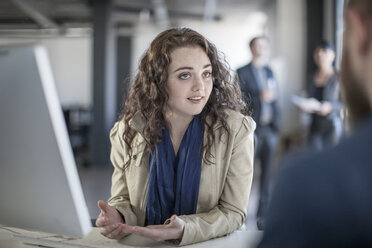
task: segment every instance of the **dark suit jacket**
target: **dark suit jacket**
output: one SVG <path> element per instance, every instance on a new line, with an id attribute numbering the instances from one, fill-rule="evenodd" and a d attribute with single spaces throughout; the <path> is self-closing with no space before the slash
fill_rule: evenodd
<path id="1" fill-rule="evenodd" d="M 261 103 L 259 95 L 260 93 L 258 83 L 256 78 L 252 70 L 253 65 L 251 63 L 238 69 L 237 73 L 243 98 L 250 108 L 252 112 L 252 116 L 257 124 L 257 130 L 260 126 L 259 122 L 261 114 Z M 278 131 L 279 127 L 279 117 L 278 104 L 276 100 L 271 103 L 273 110 L 273 117 L 272 121 L 269 125 L 271 126 L 273 130 Z M 274 78 L 273 72 L 269 67 L 265 66 L 264 69 L 267 78 Z"/>
<path id="2" fill-rule="evenodd" d="M 304 157 L 295 160 L 286 166 L 282 166 L 278 176 L 277 182 L 269 208 L 265 225 L 264 238 L 258 248 L 282 247 L 372 247 L 372 115 L 352 136 L 345 139 L 337 146 L 320 153 L 311 153 Z"/>

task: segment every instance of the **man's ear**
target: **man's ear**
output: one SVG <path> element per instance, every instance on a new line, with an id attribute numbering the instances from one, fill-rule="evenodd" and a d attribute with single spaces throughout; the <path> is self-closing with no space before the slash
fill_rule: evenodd
<path id="1" fill-rule="evenodd" d="M 370 47 L 371 31 L 369 25 L 368 19 L 359 13 L 352 9 L 347 9 L 346 11 L 346 15 L 349 22 L 350 27 L 349 28 L 353 31 L 351 31 L 355 37 L 354 36 L 354 40 L 356 43 L 357 48 L 357 52 L 362 56 L 367 54 L 368 50 Z"/>

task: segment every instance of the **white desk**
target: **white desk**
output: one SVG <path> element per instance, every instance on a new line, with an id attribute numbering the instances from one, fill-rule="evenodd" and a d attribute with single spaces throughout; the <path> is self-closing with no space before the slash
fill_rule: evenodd
<path id="1" fill-rule="evenodd" d="M 163 242 L 157 242 L 135 235 L 130 235 L 119 241 L 108 239 L 99 234 L 98 228 L 93 228 L 93 231 L 89 235 L 82 239 L 68 239 L 61 237 L 44 233 L 36 232 L 32 232 L 20 229 L 4 227 L 0 227 L 0 248 L 35 248 L 36 246 L 23 243 L 19 240 L 28 241 L 42 240 L 44 246 L 60 248 L 109 248 L 146 247 L 176 247 Z M 208 248 L 212 247 L 215 248 L 224 248 L 229 247 L 240 248 L 255 248 L 262 237 L 262 232 L 258 231 L 237 231 L 225 237 L 223 237 L 183 247 Z"/>

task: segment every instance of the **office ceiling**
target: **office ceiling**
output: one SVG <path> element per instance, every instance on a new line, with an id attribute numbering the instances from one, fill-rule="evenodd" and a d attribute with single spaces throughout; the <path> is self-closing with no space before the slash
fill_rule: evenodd
<path id="1" fill-rule="evenodd" d="M 28 33 L 32 31 L 60 30 L 88 28 L 92 26 L 94 1 L 109 1 L 107 0 L 0 0 L 0 36 L 24 33 Z M 113 12 L 113 16 L 117 27 L 131 28 L 134 24 L 141 20 L 151 21 L 156 25 L 175 25 L 179 19 L 191 19 L 203 21 L 219 21 L 223 19 L 226 12 L 234 9 L 250 8 L 254 5 L 263 6 L 274 0 L 112 0 Z"/>

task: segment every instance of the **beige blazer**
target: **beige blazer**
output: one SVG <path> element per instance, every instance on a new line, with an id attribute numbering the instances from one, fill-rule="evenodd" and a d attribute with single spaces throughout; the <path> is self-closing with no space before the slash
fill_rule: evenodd
<path id="1" fill-rule="evenodd" d="M 184 245 L 198 242 L 225 235 L 239 229 L 244 223 L 253 176 L 254 132 L 256 124 L 253 119 L 231 110 L 226 110 L 229 116 L 227 123 L 231 133 L 229 141 L 221 123 L 217 122 L 213 128 L 217 138 L 222 134 L 221 140 L 217 139 L 212 148 L 211 165 L 202 161 L 202 166 L 198 200 L 196 214 L 179 216 L 185 222 L 184 233 L 179 245 Z M 149 175 L 149 153 L 145 152 L 146 144 L 141 134 L 145 123 L 140 114 L 136 114 L 128 125 L 138 132 L 133 141 L 133 156 L 130 164 L 124 169 L 124 165 L 129 158 L 123 138 L 124 124 L 121 120 L 115 124 L 110 133 L 111 145 L 111 159 L 114 169 L 112 180 L 111 197 L 108 202 L 122 213 L 128 225 L 144 226 Z M 206 131 L 203 139 L 206 141 Z"/>

